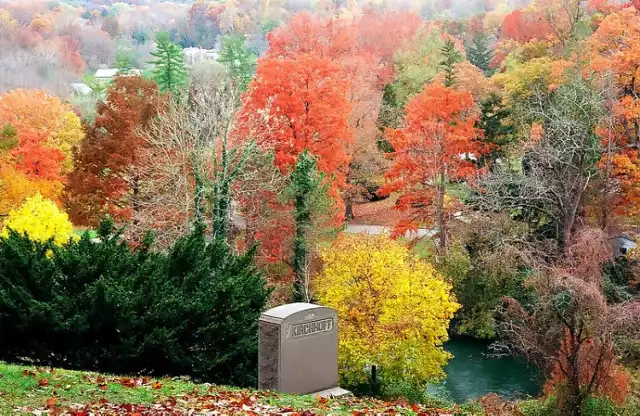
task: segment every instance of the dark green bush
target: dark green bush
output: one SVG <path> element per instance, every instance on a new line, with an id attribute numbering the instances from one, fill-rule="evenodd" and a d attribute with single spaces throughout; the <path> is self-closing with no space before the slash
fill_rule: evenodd
<path id="1" fill-rule="evenodd" d="M 614 416 L 616 413 L 616 409 L 612 402 L 608 398 L 604 397 L 591 397 L 585 401 L 582 407 L 582 415 L 587 416 Z"/>
<path id="2" fill-rule="evenodd" d="M 614 260 L 609 261 L 604 264 L 602 269 L 603 273 L 603 289 L 609 303 L 620 303 L 628 301 L 635 295 L 632 283 L 635 278 L 635 274 L 634 267 L 636 262 L 625 257 L 620 257 Z"/>
<path id="3" fill-rule="evenodd" d="M 206 241 L 202 227 L 181 239 L 165 254 L 150 251 L 151 239 L 133 250 L 110 224 L 103 224 L 99 233 L 99 242 L 92 241 L 87 235 L 62 247 L 34 242 L 25 237 L 14 233 L 0 242 L 0 358 L 13 361 L 27 359 L 46 365 L 120 373 L 142 373 L 160 375 L 190 375 L 200 380 L 239 385 L 254 385 L 257 377 L 257 325 L 260 312 L 264 309 L 269 295 L 262 274 L 253 266 L 254 251 L 236 256 L 222 243 Z"/>

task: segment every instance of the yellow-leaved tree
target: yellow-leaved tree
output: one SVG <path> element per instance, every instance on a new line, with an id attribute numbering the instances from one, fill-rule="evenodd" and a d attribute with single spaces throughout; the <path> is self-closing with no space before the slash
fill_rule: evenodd
<path id="1" fill-rule="evenodd" d="M 416 386 L 444 377 L 443 367 L 452 356 L 441 347 L 448 338 L 447 330 L 451 319 L 460 306 L 451 292 L 451 286 L 438 275 L 432 266 L 412 256 L 406 246 L 385 236 L 370 236 L 366 235 L 350 236 L 344 235 L 321 254 L 324 264 L 324 272 L 315 284 L 320 303 L 338 310 L 339 326 L 339 356 L 341 377 L 344 385 L 355 385 L 367 382 L 370 376 L 365 369 L 375 365 L 386 380 L 402 380 Z"/>
<path id="2" fill-rule="evenodd" d="M 69 241 L 73 236 L 73 226 L 65 212 L 61 210 L 50 200 L 44 198 L 39 193 L 31 197 L 27 198 L 23 205 L 18 209 L 12 210 L 4 223 L 4 227 L 2 232 L 2 236 L 7 237 L 9 234 L 9 229 L 13 230 L 21 234 L 26 233 L 31 240 L 43 242 L 53 239 L 54 243 L 58 245 L 62 245 Z"/>

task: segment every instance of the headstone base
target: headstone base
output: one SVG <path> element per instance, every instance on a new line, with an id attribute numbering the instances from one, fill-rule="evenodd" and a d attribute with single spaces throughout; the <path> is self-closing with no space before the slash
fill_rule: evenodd
<path id="1" fill-rule="evenodd" d="M 318 396 L 324 398 L 337 398 L 351 396 L 353 395 L 350 391 L 343 389 L 339 387 L 334 387 L 334 388 L 323 390 L 309 395 L 314 396 Z"/>

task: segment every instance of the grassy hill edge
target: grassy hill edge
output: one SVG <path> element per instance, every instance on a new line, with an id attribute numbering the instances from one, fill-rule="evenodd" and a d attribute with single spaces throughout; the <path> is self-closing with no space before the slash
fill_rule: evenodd
<path id="1" fill-rule="evenodd" d="M 207 384 L 197 384 L 183 378 L 124 377 L 87 372 L 8 364 L 0 362 L 0 415 L 19 414 L 49 414 L 83 416 L 94 415 L 204 415 L 233 414 L 260 415 L 363 415 L 393 414 L 434 416 L 439 415 L 477 415 L 483 413 L 475 406 L 452 406 L 440 404 L 434 405 L 415 405 L 399 402 L 388 402 L 365 398 L 326 399 L 307 395 L 291 395 Z"/>

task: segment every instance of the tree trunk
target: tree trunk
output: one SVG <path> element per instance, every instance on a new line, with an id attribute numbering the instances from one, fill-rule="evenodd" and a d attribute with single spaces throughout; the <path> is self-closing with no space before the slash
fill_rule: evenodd
<path id="1" fill-rule="evenodd" d="M 445 215 L 444 202 L 445 192 L 444 185 L 440 185 L 438 188 L 437 211 L 437 224 L 439 232 L 438 250 L 439 256 L 443 255 L 447 245 L 447 231 Z"/>
<path id="2" fill-rule="evenodd" d="M 574 332 L 569 332 L 570 353 L 567 358 L 568 366 L 566 399 L 564 405 L 563 414 L 574 416 L 581 416 L 582 396 L 580 388 L 579 370 L 580 366 L 580 346 Z"/>
<path id="3" fill-rule="evenodd" d="M 346 220 L 350 220 L 354 219 L 353 206 L 353 204 L 350 198 L 345 201 L 345 216 Z"/>
<path id="4" fill-rule="evenodd" d="M 193 170 L 194 174 L 195 183 L 194 196 L 194 219 L 197 224 L 201 223 L 202 219 L 202 200 L 203 188 L 202 178 L 200 174 L 200 169 L 197 161 L 193 160 L 192 165 Z"/>
<path id="5" fill-rule="evenodd" d="M 440 259 L 445 253 L 448 244 L 447 237 L 448 230 L 447 229 L 447 222 L 445 210 L 445 201 L 446 189 L 445 185 L 446 181 L 446 164 L 442 161 L 439 174 L 439 183 L 437 184 L 436 215 L 437 226 L 439 233 L 439 240 L 437 246 L 437 252 L 436 261 L 440 261 Z"/>
<path id="6" fill-rule="evenodd" d="M 139 212 L 140 208 L 139 193 L 140 195 L 139 181 L 139 177 L 133 177 L 132 186 L 132 205 L 131 203 L 133 214 L 133 222 L 132 220 L 133 225 L 137 225 L 139 223 L 139 219 L 136 214 Z"/>
<path id="7" fill-rule="evenodd" d="M 292 262 L 294 277 L 292 299 L 293 302 L 306 302 L 309 300 L 307 290 L 307 283 L 308 279 L 306 265 L 307 267 L 307 235 L 311 220 L 309 211 L 306 209 L 308 192 L 303 194 L 296 196 L 295 203 L 295 222 L 296 226 L 293 251 L 293 260 Z"/>
<path id="8" fill-rule="evenodd" d="M 217 240 L 227 242 L 228 233 L 230 216 L 229 214 L 230 200 L 230 191 L 229 186 L 225 179 L 223 179 L 219 189 L 218 195 L 215 196 L 214 216 L 213 227 L 214 238 Z"/>
<path id="9" fill-rule="evenodd" d="M 562 238 L 562 245 L 563 251 L 566 251 L 569 246 L 570 246 L 572 235 L 573 223 L 574 223 L 573 219 L 566 219 L 563 225 Z"/>
<path id="10" fill-rule="evenodd" d="M 564 408 L 562 414 L 565 414 L 573 416 L 581 416 L 581 407 L 582 403 L 579 383 L 577 374 L 573 372 L 577 372 L 577 369 L 572 369 L 569 379 L 567 381 L 567 395 L 566 399 L 564 403 Z"/>

